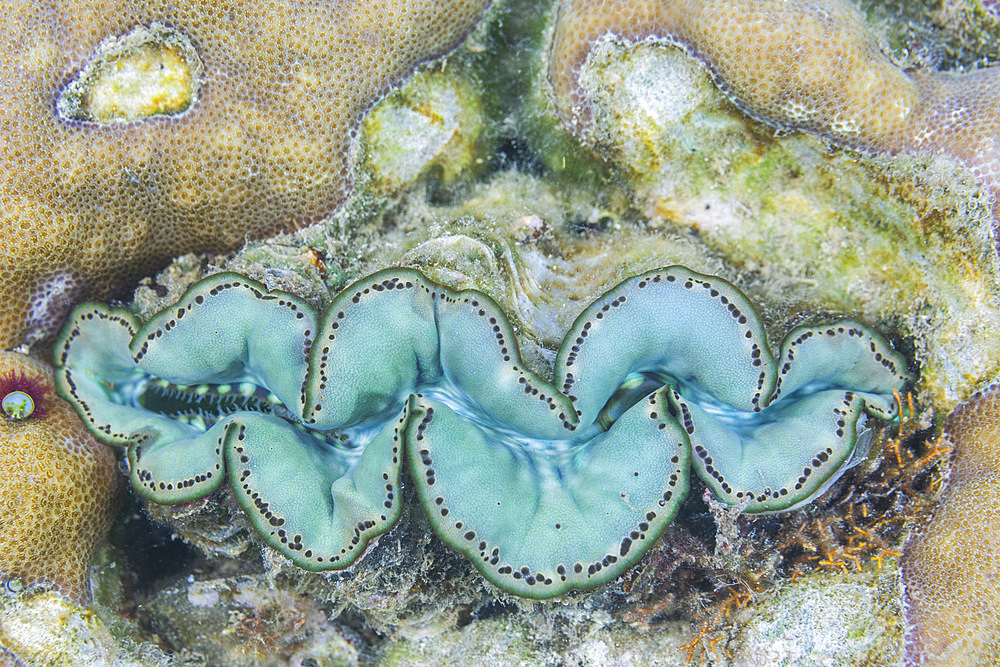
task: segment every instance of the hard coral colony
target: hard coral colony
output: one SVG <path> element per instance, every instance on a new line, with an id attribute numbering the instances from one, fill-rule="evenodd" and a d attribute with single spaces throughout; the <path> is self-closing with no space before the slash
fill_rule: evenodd
<path id="1" fill-rule="evenodd" d="M 5 415 L 0 415 L 0 578 L 9 590 L 28 589 L 40 586 L 55 590 L 69 599 L 82 604 L 90 599 L 89 566 L 96 546 L 105 537 L 117 509 L 118 473 L 113 453 L 92 436 L 78 419 L 72 407 L 56 395 L 52 369 L 43 363 L 17 352 L 0 352 L 0 394 Z"/>
<path id="2" fill-rule="evenodd" d="M 808 0 L 796 3 L 779 0 L 561 0 L 548 73 L 559 110 L 577 132 L 585 135 L 589 125 L 589 104 L 578 77 L 595 42 L 608 35 L 635 42 L 651 38 L 681 47 L 706 66 L 721 89 L 748 115 L 781 128 L 810 130 L 841 144 L 870 154 L 945 155 L 963 164 L 994 193 L 1000 193 L 1000 68 L 992 67 L 961 74 L 902 70 L 883 52 L 877 36 L 856 6 L 847 0 Z"/>
<path id="3" fill-rule="evenodd" d="M 757 313 L 742 293 L 725 281 L 677 266 L 632 277 L 597 299 L 579 316 L 558 351 L 554 385 L 524 368 L 510 324 L 501 309 L 481 292 L 448 290 L 411 269 L 389 269 L 362 279 L 337 296 L 321 318 L 299 299 L 230 273 L 216 274 L 194 285 L 177 303 L 142 326 L 126 311 L 91 303 L 77 308 L 56 349 L 59 389 L 100 439 L 127 448 L 133 488 L 156 503 L 179 503 L 207 495 L 229 477 L 233 493 L 264 540 L 307 570 L 341 569 L 355 562 L 371 539 L 389 529 L 400 515 L 400 476 L 404 458 L 426 514 L 442 539 L 469 557 L 486 578 L 505 590 L 525 597 L 544 598 L 611 580 L 640 557 L 674 517 L 686 494 L 691 466 L 718 497 L 749 512 L 779 511 L 809 502 L 867 450 L 866 414 L 888 419 L 896 410 L 891 396 L 909 381 L 903 359 L 877 334 L 851 321 L 792 330 L 774 360 Z"/>
<path id="4" fill-rule="evenodd" d="M 909 626 L 907 639 L 909 659 L 915 664 L 997 664 L 1000 660 L 1000 594 L 995 583 L 1000 568 L 1000 511 L 996 500 L 1000 491 L 1000 387 L 994 385 L 974 395 L 949 416 L 945 428 L 945 435 L 955 449 L 946 496 L 936 511 L 932 523 L 918 531 L 908 542 L 903 567 Z"/>
<path id="5" fill-rule="evenodd" d="M 6 249 L 0 260 L 0 342 L 5 348 L 55 332 L 72 302 L 86 293 L 97 299 L 183 252 L 232 250 L 251 237 L 258 238 L 313 222 L 330 213 L 344 198 L 352 181 L 348 159 L 355 128 L 366 109 L 419 63 L 452 49 L 478 20 L 487 0 L 403 0 L 304 4 L 296 2 L 256 3 L 155 2 L 40 3 L 17 0 L 0 6 L 0 77 L 5 91 L 0 102 L 0 226 Z"/>

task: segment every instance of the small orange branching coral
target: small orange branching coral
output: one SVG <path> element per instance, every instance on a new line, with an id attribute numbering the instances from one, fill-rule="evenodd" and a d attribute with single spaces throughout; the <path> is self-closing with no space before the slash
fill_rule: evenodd
<path id="1" fill-rule="evenodd" d="M 86 604 L 91 596 L 88 572 L 94 549 L 106 534 L 117 509 L 120 489 L 116 463 L 111 449 L 95 440 L 80 421 L 74 410 L 56 394 L 52 372 L 48 365 L 20 353 L 0 351 L 0 391 L 4 411 L 0 415 L 0 580 L 4 585 L 28 587 L 40 586 L 56 591 L 77 604 Z"/>
<path id="2" fill-rule="evenodd" d="M 6 248 L 0 260 L 0 348 L 14 347 L 24 336 L 50 333 L 71 302 L 86 293 L 101 299 L 116 285 L 149 272 L 170 257 L 190 251 L 226 252 L 250 237 L 259 238 L 319 220 L 344 199 L 352 181 L 348 155 L 360 117 L 383 94 L 421 62 L 451 50 L 477 21 L 488 0 L 344 0 L 318 3 L 101 0 L 89 3 L 43 3 L 16 0 L 0 5 L 0 180 L 0 232 Z"/>
<path id="3" fill-rule="evenodd" d="M 679 531 L 670 538 L 673 545 L 654 552 L 644 568 L 627 578 L 622 588 L 630 600 L 622 619 L 641 630 L 653 629 L 682 612 L 699 620 L 686 647 L 688 663 L 695 659 L 724 661 L 729 657 L 727 643 L 737 635 L 742 610 L 754 606 L 779 589 L 778 585 L 815 572 L 847 573 L 893 569 L 892 559 L 900 555 L 902 541 L 911 526 L 929 516 L 941 492 L 950 444 L 935 434 L 931 409 L 919 414 L 911 394 L 896 395 L 900 422 L 875 436 L 880 449 L 808 508 L 782 516 L 753 518 L 711 509 L 717 525 L 715 558 L 699 538 Z M 727 541 L 732 556 L 720 558 L 720 539 Z M 727 530 L 719 522 L 735 521 Z"/>
<path id="4" fill-rule="evenodd" d="M 816 570 L 851 572 L 860 571 L 874 563 L 881 569 L 886 559 L 900 556 L 901 544 L 910 526 L 928 517 L 940 496 L 950 445 L 940 437 L 931 437 L 931 412 L 917 416 L 910 393 L 905 400 L 897 394 L 901 419 L 896 434 L 882 433 L 882 449 L 871 463 L 859 469 L 857 479 L 829 497 L 818 513 L 803 512 L 793 519 L 798 528 L 789 532 L 776 546 L 783 556 L 779 569 L 794 578 L 800 574 Z"/>

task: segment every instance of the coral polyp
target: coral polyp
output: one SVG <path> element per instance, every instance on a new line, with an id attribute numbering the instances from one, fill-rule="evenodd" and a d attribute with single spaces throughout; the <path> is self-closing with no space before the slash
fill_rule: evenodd
<path id="1" fill-rule="evenodd" d="M 868 419 L 894 416 L 893 394 L 911 381 L 904 360 L 880 335 L 853 321 L 792 330 L 776 361 L 755 308 L 727 281 L 675 265 L 630 278 L 600 297 L 577 318 L 556 354 L 555 379 L 549 382 L 524 366 L 511 325 L 502 309 L 481 291 L 444 288 L 413 269 L 388 269 L 359 280 L 339 294 L 321 317 L 301 300 L 232 273 L 215 274 L 192 286 L 179 301 L 141 326 L 130 313 L 93 303 L 77 308 L 57 347 L 58 387 L 99 439 L 126 447 L 133 488 L 155 503 L 178 503 L 204 497 L 228 479 L 234 495 L 263 539 L 306 570 L 342 569 L 356 562 L 372 539 L 388 530 L 400 517 L 404 459 L 430 523 L 445 542 L 467 556 L 487 579 L 506 591 L 529 598 L 545 598 L 611 581 L 639 559 L 675 517 L 695 471 L 719 498 L 748 512 L 776 512 L 810 502 L 867 451 Z"/>

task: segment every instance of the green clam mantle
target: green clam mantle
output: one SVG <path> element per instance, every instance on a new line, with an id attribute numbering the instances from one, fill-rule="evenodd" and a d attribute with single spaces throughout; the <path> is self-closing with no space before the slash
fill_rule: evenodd
<path id="1" fill-rule="evenodd" d="M 482 292 L 449 290 L 411 269 L 386 269 L 352 284 L 320 316 L 298 299 L 232 273 L 214 275 L 194 285 L 178 302 L 142 326 L 126 311 L 92 303 L 77 307 L 56 348 L 57 386 L 99 438 L 127 448 L 131 480 L 138 493 L 159 504 L 184 502 L 209 494 L 228 478 L 235 496 L 265 541 L 307 570 L 344 569 L 399 518 L 403 460 L 431 524 L 444 541 L 467 556 L 490 582 L 516 595 L 540 599 L 609 581 L 638 560 L 674 518 L 687 491 L 692 468 L 722 500 L 751 512 L 777 511 L 803 504 L 826 489 L 864 448 L 866 416 L 893 417 L 892 393 L 909 382 L 905 362 L 880 335 L 855 322 L 797 329 L 787 336 L 776 362 L 757 314 L 744 295 L 728 282 L 675 265 L 628 279 L 599 298 L 578 317 L 557 353 L 553 383 L 524 368 L 511 326 L 500 308 Z"/>

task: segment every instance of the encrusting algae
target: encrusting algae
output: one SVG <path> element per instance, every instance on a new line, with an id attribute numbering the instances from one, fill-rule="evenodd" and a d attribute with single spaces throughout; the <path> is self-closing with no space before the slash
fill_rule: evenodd
<path id="1" fill-rule="evenodd" d="M 112 451 L 90 435 L 72 408 L 56 394 L 52 371 L 46 364 L 16 352 L 0 352 L 0 391 L 3 395 L 4 414 L 0 416 L 0 580 L 10 591 L 25 590 L 38 586 L 55 591 L 76 604 L 87 604 L 91 598 L 89 568 L 95 548 L 105 536 L 118 509 L 120 486 L 115 458 Z"/>
<path id="2" fill-rule="evenodd" d="M 283 3 L 126 2 L 109 0 L 85 6 L 40 4 L 19 0 L 0 7 L 0 79 L 6 91 L 0 104 L 0 229 L 7 249 L 0 261 L 0 343 L 4 348 L 41 339 L 57 327 L 69 304 L 86 295 L 97 298 L 186 251 L 230 251 L 245 241 L 314 222 L 333 211 L 352 185 L 349 156 L 357 125 L 368 108 L 420 63 L 452 49 L 477 22 L 487 0 L 404 0 L 306 5 Z"/>
<path id="3" fill-rule="evenodd" d="M 1000 590 L 996 584 L 1000 574 L 1000 408 L 1000 386 L 992 385 L 955 410 L 948 418 L 944 433 L 955 449 L 946 494 L 931 523 L 915 534 L 906 546 L 903 562 L 903 573 L 906 597 L 908 663 L 916 665 L 983 665 L 1000 663 Z"/>

